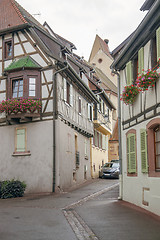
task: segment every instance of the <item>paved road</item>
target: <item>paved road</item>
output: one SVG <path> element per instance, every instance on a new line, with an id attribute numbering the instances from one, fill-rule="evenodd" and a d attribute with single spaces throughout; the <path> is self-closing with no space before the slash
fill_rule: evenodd
<path id="1" fill-rule="evenodd" d="M 103 189 L 107 186 L 112 186 L 116 182 L 112 181 L 107 182 L 96 180 L 91 182 L 91 184 L 85 184 L 80 188 L 76 190 L 70 192 L 58 194 L 54 194 L 47 196 L 29 196 L 22 198 L 0 200 L 0 240 L 64 240 L 78 240 L 68 221 L 64 215 L 64 209 L 69 206 L 73 203 L 77 203 L 81 199 L 88 197 L 92 194 Z"/>
<path id="2" fill-rule="evenodd" d="M 133 209 L 117 199 L 118 195 L 117 180 L 110 180 L 103 179 L 91 181 L 89 184 L 85 184 L 80 188 L 70 192 L 49 195 L 47 196 L 27 196 L 23 198 L 14 199 L 0 200 L 0 240 L 78 240 L 88 240 L 86 239 L 95 240 L 156 240 L 160 240 L 160 222 L 156 219 L 142 212 Z"/>

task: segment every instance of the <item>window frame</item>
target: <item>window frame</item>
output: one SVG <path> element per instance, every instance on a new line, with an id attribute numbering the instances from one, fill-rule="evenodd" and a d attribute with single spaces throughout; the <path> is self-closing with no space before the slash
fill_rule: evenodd
<path id="1" fill-rule="evenodd" d="M 136 130 L 134 129 L 130 129 L 126 134 L 126 155 L 127 167 L 127 176 L 133 177 L 137 177 L 137 145 Z M 128 158 L 127 154 L 128 155 L 127 141 L 129 137 L 129 136 L 133 136 L 134 134 L 135 138 L 135 167 L 136 165 L 135 170 L 135 172 L 130 172 L 128 171 L 129 169 L 128 162 Z M 130 154 L 130 151 L 129 152 Z"/>
<path id="2" fill-rule="evenodd" d="M 148 176 L 151 177 L 160 177 L 160 171 L 158 170 L 156 170 L 155 161 L 155 154 L 154 137 L 154 132 L 155 126 L 156 128 L 159 124 L 160 126 L 160 118 L 156 118 L 154 119 L 153 119 L 146 125 L 148 142 L 147 141 L 148 153 L 148 158 L 149 172 Z"/>
<path id="3" fill-rule="evenodd" d="M 82 101 L 81 97 L 78 97 L 78 114 L 81 115 L 82 115 Z"/>
<path id="4" fill-rule="evenodd" d="M 12 155 L 13 156 L 23 156 L 27 155 L 25 156 L 29 155 L 27 156 L 31 155 L 30 151 L 27 151 L 27 128 L 23 126 L 24 127 L 16 127 L 15 130 L 15 141 L 14 150 L 15 150 Z M 17 139 L 18 133 L 17 135 L 18 130 L 24 130 L 24 143 L 25 141 L 24 151 L 17 151 L 18 143 Z"/>
<path id="5" fill-rule="evenodd" d="M 7 98 L 9 99 L 18 98 L 24 98 L 39 99 L 41 96 L 40 86 L 41 82 L 40 77 L 40 72 L 37 70 L 23 70 L 25 71 L 20 71 L 12 72 L 8 74 L 7 89 Z M 13 81 L 16 80 L 20 80 L 18 79 L 23 79 L 23 96 L 21 97 L 13 97 Z M 29 96 L 29 78 L 34 78 L 36 79 L 36 83 L 35 96 Z"/>
<path id="6" fill-rule="evenodd" d="M 13 48 L 14 50 L 13 43 L 13 38 L 8 38 L 10 39 L 4 39 L 3 42 L 3 48 L 4 52 L 3 50 L 3 56 L 4 60 L 9 60 L 13 58 Z M 11 43 L 12 48 L 11 51 L 11 56 L 8 55 L 10 54 L 6 54 L 7 52 L 7 47 L 8 43 Z"/>

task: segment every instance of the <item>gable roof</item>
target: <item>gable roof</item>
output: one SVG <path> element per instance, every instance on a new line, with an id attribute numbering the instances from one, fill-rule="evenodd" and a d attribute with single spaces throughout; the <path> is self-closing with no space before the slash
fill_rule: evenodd
<path id="1" fill-rule="evenodd" d="M 102 50 L 106 55 L 112 59 L 112 57 L 109 50 L 108 44 L 109 40 L 105 39 L 107 40 L 102 40 L 97 34 L 95 38 L 95 39 L 91 52 L 89 59 L 89 61 L 90 63 L 99 50 Z"/>
<path id="2" fill-rule="evenodd" d="M 28 26 L 33 24 L 45 29 L 34 17 L 30 14 L 20 5 L 14 0 L 0 0 L 0 32 L 2 32 L 8 30 L 8 31 L 14 29 L 12 28 L 18 27 L 16 28 L 24 27 L 24 25 Z"/>
<path id="3" fill-rule="evenodd" d="M 52 35 L 57 39 L 65 46 L 67 47 L 67 45 L 69 45 L 71 49 L 75 49 L 76 51 L 76 48 L 74 44 L 61 36 L 54 32 L 47 22 L 45 21 L 43 25 L 43 26 L 47 28 L 51 34 Z"/>
<path id="4" fill-rule="evenodd" d="M 33 68 L 31 69 L 41 68 L 41 66 L 37 63 L 29 56 L 26 56 L 24 57 L 14 61 L 6 68 L 5 69 L 4 71 L 6 72 L 19 69 L 24 69 L 29 68 L 29 69 Z"/>

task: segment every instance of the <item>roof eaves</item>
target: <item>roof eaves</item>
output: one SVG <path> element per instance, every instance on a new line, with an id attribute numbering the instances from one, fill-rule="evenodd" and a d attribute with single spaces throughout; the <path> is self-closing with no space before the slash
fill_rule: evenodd
<path id="1" fill-rule="evenodd" d="M 67 74 L 68 72 L 68 70 L 73 74 L 75 79 L 76 79 L 77 84 L 80 86 L 81 90 L 84 90 L 85 92 L 92 101 L 96 103 L 100 103 L 99 102 L 97 98 L 87 85 L 86 85 L 75 71 L 71 65 L 66 61 L 67 62 L 58 62 L 57 65 L 61 66 L 59 67 L 64 67 L 64 63 L 66 67 L 66 63 L 68 66 L 69 67 L 65 70 Z"/>
<path id="2" fill-rule="evenodd" d="M 155 26 L 152 22 L 156 20 L 159 24 L 160 22 L 160 17 L 159 13 L 160 9 L 160 1 L 158 0 L 156 0 L 156 1 L 151 8 L 151 9 L 146 15 L 140 24 L 135 31 L 129 42 L 126 45 L 122 51 L 119 55 L 111 65 L 110 67 L 111 69 L 113 68 L 118 71 L 124 68 L 128 60 L 132 58 L 135 54 L 135 48 L 137 53 L 138 49 L 139 50 L 142 45 L 143 41 L 147 42 L 150 35 L 149 34 L 151 30 L 154 31 L 153 24 L 155 28 Z M 142 35 L 144 34 L 141 34 L 145 32 L 145 36 Z"/>
<path id="3" fill-rule="evenodd" d="M 31 27 L 32 26 L 28 23 L 24 23 L 24 24 L 11 27 L 0 30 L 0 35 L 1 35 L 12 32 L 16 30 L 22 30 L 22 29 Z"/>

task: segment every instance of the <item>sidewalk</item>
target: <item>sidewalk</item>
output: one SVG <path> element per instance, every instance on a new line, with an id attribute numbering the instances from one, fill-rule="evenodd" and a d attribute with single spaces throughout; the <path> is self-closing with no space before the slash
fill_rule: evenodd
<path id="1" fill-rule="evenodd" d="M 160 240 L 160 217 L 154 215 L 136 206 L 120 200 L 117 200 L 118 194 L 118 187 L 117 187 L 87 202 L 82 206 L 77 207 L 75 210 L 78 214 L 85 222 L 88 226 L 94 233 L 99 240 Z"/>

